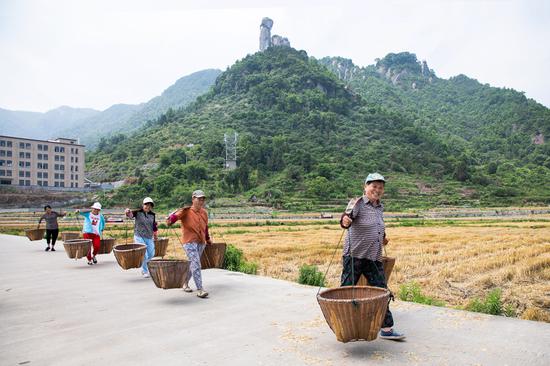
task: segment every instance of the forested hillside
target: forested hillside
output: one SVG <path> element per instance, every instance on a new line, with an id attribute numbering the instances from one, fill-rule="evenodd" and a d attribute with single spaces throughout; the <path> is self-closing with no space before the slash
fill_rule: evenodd
<path id="1" fill-rule="evenodd" d="M 170 111 L 131 137 L 121 135 L 102 141 L 98 150 L 89 156 L 88 169 L 92 179 L 107 181 L 129 178 L 133 184 L 123 188 L 110 198 L 112 202 L 136 199 L 147 194 L 166 204 L 184 201 L 195 187 L 203 187 L 212 196 L 255 195 L 270 203 L 293 209 L 306 209 L 318 202 L 344 198 L 360 193 L 361 181 L 367 173 L 376 170 L 388 177 L 387 196 L 390 208 L 467 204 L 478 205 L 550 202 L 545 186 L 550 177 L 547 143 L 537 144 L 530 139 L 540 135 L 547 136 L 549 110 L 513 91 L 491 88 L 461 76 L 449 81 L 438 79 L 433 71 L 407 56 L 404 62 L 399 55 L 389 55 L 374 66 L 361 69 L 348 62 L 355 74 L 352 78 L 341 80 L 323 65 L 338 65 L 327 58 L 320 63 L 303 52 L 286 47 L 273 47 L 240 60 L 218 77 L 213 89 L 183 111 Z M 224 155 L 223 136 L 225 132 L 239 132 L 238 169 L 231 171 L 223 170 Z M 516 115 L 515 128 L 511 120 L 501 121 L 501 115 Z M 482 115 L 483 121 L 472 117 Z M 520 147 L 509 144 L 515 140 Z M 449 95 L 441 95 L 444 88 Z"/>

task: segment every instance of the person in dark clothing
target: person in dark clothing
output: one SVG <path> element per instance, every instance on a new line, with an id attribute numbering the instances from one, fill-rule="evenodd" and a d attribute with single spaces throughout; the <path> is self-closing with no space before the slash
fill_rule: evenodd
<path id="1" fill-rule="evenodd" d="M 142 275 L 145 279 L 150 277 L 147 264 L 153 257 L 155 252 L 154 240 L 157 240 L 158 231 L 158 227 L 155 214 L 152 210 L 154 206 L 154 202 L 150 197 L 146 197 L 143 201 L 142 209 L 131 211 L 128 207 L 125 211 L 127 217 L 135 219 L 134 236 L 134 242 L 145 244 L 147 248 L 144 259 L 142 263 Z"/>
<path id="2" fill-rule="evenodd" d="M 46 222 L 46 236 L 47 246 L 44 251 L 55 251 L 54 247 L 59 233 L 59 229 L 57 219 L 58 217 L 62 217 L 66 215 L 66 213 L 60 213 L 53 211 L 50 205 L 46 205 L 44 208 L 45 213 L 41 216 L 38 223 L 38 228 L 43 220 L 47 221 Z M 49 246 L 51 242 L 51 247 Z"/>

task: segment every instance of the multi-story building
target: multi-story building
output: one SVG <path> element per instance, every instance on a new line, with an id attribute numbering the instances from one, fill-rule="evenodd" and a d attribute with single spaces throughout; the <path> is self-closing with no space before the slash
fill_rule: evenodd
<path id="1" fill-rule="evenodd" d="M 84 145 L 80 145 L 73 139 L 59 138 L 55 140 L 38 140 L 0 135 L 0 185 L 33 186 L 68 188 L 84 188 Z"/>

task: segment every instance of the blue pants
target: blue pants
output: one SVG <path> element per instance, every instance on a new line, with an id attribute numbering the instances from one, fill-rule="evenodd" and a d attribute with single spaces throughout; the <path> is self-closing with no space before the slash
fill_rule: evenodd
<path id="1" fill-rule="evenodd" d="M 155 251 L 154 243 L 154 239 L 152 238 L 145 238 L 138 236 L 134 236 L 134 242 L 139 243 L 145 244 L 147 246 L 145 255 L 144 260 L 142 264 L 142 272 L 144 273 L 148 273 L 148 269 L 147 264 L 151 258 L 153 258 Z"/>
<path id="2" fill-rule="evenodd" d="M 183 246 L 188 258 L 190 262 L 190 268 L 186 280 L 186 284 L 192 276 L 198 290 L 202 290 L 202 285 L 201 266 L 200 259 L 205 247 L 205 244 L 193 243 L 188 243 Z"/>

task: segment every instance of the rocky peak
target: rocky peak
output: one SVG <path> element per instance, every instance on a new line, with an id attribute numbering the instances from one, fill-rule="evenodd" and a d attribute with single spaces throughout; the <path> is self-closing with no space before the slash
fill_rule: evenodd
<path id="1" fill-rule="evenodd" d="M 431 83 L 435 77 L 435 73 L 428 66 L 426 61 L 419 62 L 415 54 L 407 52 L 403 52 L 399 53 L 391 53 L 387 55 L 382 59 L 377 59 L 375 67 L 378 73 L 389 81 L 391 81 L 393 85 L 399 85 L 416 89 L 420 87 L 424 83 Z"/>
<path id="2" fill-rule="evenodd" d="M 271 36 L 271 30 L 273 26 L 273 20 L 265 16 L 262 20 L 260 27 L 260 51 L 264 51 L 268 48 L 274 46 L 281 46 L 290 47 L 290 43 L 288 39 L 279 35 L 275 35 Z"/>

